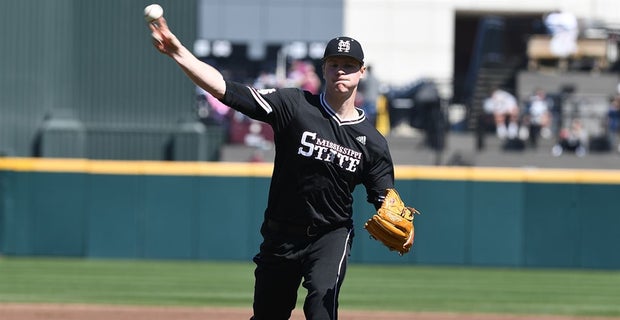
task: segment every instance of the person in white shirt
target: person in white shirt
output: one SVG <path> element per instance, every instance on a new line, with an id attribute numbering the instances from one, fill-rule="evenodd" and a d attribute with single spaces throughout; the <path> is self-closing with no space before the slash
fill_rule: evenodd
<path id="1" fill-rule="evenodd" d="M 517 137 L 519 128 L 518 124 L 519 112 L 519 108 L 517 100 L 513 94 L 494 86 L 491 90 L 490 96 L 485 99 L 483 107 L 485 112 L 493 115 L 497 136 L 502 139 L 508 138 L 512 139 Z"/>
<path id="2" fill-rule="evenodd" d="M 560 58 L 565 58 L 573 54 L 577 51 L 577 41 L 579 33 L 579 27 L 577 18 L 574 14 L 565 11 L 557 10 L 550 13 L 544 16 L 544 24 L 549 31 L 552 37 L 550 43 L 550 52 Z"/>
<path id="3" fill-rule="evenodd" d="M 551 112 L 554 102 L 547 94 L 545 90 L 541 88 L 537 88 L 532 96 L 529 97 L 525 107 L 524 123 L 529 131 L 528 133 L 529 141 L 532 147 L 536 148 L 539 136 L 545 139 L 549 139 L 552 135 L 551 124 L 552 117 Z"/>

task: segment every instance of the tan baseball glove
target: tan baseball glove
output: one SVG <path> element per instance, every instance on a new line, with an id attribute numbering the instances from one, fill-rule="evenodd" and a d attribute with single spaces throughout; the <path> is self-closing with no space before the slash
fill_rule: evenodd
<path id="1" fill-rule="evenodd" d="M 381 206 L 373 216 L 366 222 L 364 227 L 369 233 L 371 237 L 381 242 L 392 251 L 398 251 L 400 255 L 407 253 L 413 245 L 414 239 L 414 214 L 420 214 L 417 210 L 413 208 L 405 206 L 399 195 L 395 189 L 387 189 L 385 199 Z"/>

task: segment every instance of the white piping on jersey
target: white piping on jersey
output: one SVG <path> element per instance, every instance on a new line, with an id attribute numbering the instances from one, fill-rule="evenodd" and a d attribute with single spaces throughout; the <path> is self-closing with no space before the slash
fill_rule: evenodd
<path id="1" fill-rule="evenodd" d="M 252 87 L 248 86 L 247 87 L 250 91 L 254 99 L 264 111 L 268 114 L 272 112 L 273 110 L 271 106 L 269 104 L 262 96 L 258 90 Z"/>
<path id="2" fill-rule="evenodd" d="M 365 119 L 365 114 L 363 110 L 356 107 L 356 109 L 360 114 L 360 115 L 357 119 L 347 120 L 341 120 L 339 116 L 327 102 L 325 99 L 325 97 L 324 93 L 321 93 L 320 98 L 321 104 L 322 106 L 328 114 L 330 114 L 333 119 L 340 125 L 350 125 L 360 123 Z"/>
<path id="3" fill-rule="evenodd" d="M 333 300 L 332 319 L 337 319 L 337 308 L 336 304 L 337 302 L 337 298 L 339 294 L 338 285 L 338 283 L 341 277 L 342 268 L 346 258 L 347 254 L 347 249 L 349 240 L 353 229 L 349 229 L 348 232 L 347 236 L 344 243 L 344 248 L 343 253 L 340 260 L 337 273 L 336 282 L 334 286 L 334 296 Z"/>

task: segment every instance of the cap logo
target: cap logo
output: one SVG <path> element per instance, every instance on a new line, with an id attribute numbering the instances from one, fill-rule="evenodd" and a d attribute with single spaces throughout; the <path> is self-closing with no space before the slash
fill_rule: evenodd
<path id="1" fill-rule="evenodd" d="M 338 52 L 344 52 L 349 53 L 350 49 L 351 49 L 351 45 L 349 40 L 339 40 L 338 47 Z"/>

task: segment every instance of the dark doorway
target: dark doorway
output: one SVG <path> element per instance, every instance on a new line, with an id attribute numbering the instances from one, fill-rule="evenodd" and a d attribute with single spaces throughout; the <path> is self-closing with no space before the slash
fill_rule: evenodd
<path id="1" fill-rule="evenodd" d="M 526 68 L 527 62 L 527 41 L 530 35 L 545 33 L 546 31 L 542 22 L 543 12 L 516 13 L 508 12 L 479 12 L 457 11 L 455 16 L 454 45 L 453 102 L 458 103 L 465 103 L 470 94 L 471 86 L 467 86 L 468 77 L 476 52 L 475 47 L 480 33 L 479 28 L 484 20 L 492 17 L 503 22 L 499 34 L 501 41 L 499 45 L 503 60 L 518 64 L 519 68 Z"/>

